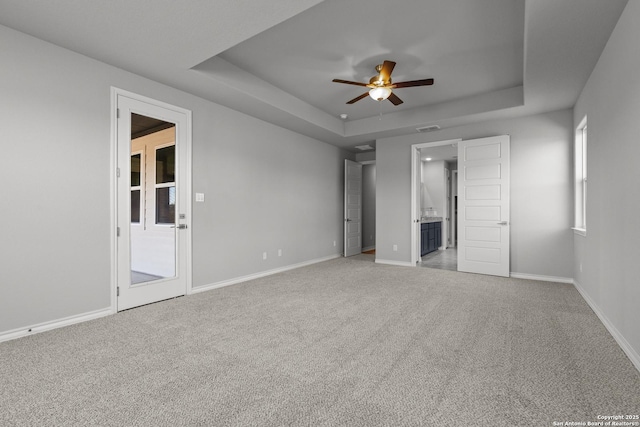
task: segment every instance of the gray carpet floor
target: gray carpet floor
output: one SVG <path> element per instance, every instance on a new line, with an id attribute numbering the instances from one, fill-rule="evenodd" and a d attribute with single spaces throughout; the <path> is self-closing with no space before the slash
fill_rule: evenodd
<path id="1" fill-rule="evenodd" d="M 598 415 L 640 414 L 640 375 L 572 285 L 491 277 L 424 268 L 397 267 L 374 264 L 371 254 L 325 262 L 240 284 L 142 307 L 111 316 L 0 344 L 0 426 L 521 426 L 551 426 L 553 422 L 595 421 Z"/>

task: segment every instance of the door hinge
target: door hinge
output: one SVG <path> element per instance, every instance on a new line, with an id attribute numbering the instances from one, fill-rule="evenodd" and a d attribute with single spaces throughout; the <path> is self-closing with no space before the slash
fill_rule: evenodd
<path id="1" fill-rule="evenodd" d="M 120 227 L 117 227 L 117 237 L 121 236 L 120 235 Z"/>
<path id="2" fill-rule="evenodd" d="M 121 288 L 117 287 L 117 294 L 118 298 L 120 294 L 120 289 Z"/>
<path id="3" fill-rule="evenodd" d="M 116 175 L 119 179 L 120 175 L 120 168 L 116 168 Z"/>
<path id="4" fill-rule="evenodd" d="M 118 118 L 119 120 L 120 116 L 120 110 L 121 109 L 117 108 L 116 113 L 116 118 Z"/>

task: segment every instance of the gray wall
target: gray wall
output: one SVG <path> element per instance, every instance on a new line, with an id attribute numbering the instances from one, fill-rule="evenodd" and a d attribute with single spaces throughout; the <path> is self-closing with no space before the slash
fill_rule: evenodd
<path id="1" fill-rule="evenodd" d="M 573 278 L 573 248 L 571 227 L 573 219 L 572 143 L 573 139 L 573 118 L 571 109 L 519 118 L 491 121 L 446 129 L 432 133 L 382 139 L 377 141 L 377 240 L 376 259 L 409 264 L 411 257 L 411 197 L 411 157 L 410 146 L 414 144 L 459 138 L 470 139 L 506 134 L 511 135 L 511 272 L 567 279 Z M 393 252 L 393 245 L 398 245 L 398 251 Z"/>
<path id="2" fill-rule="evenodd" d="M 574 235 L 576 284 L 617 337 L 625 342 L 634 354 L 636 366 L 640 369 L 640 321 L 638 315 L 640 308 L 640 228 L 639 224 L 640 200 L 638 187 L 640 183 L 640 146 L 639 142 L 640 86 L 640 2 L 633 1 L 628 3 L 575 107 L 574 114 L 574 128 L 578 126 L 583 117 L 587 116 L 588 137 L 587 158 L 587 237 Z"/>
<path id="3" fill-rule="evenodd" d="M 363 250 L 369 250 L 376 247 L 376 164 L 365 164 L 362 169 L 363 175 L 362 200 L 362 244 Z"/>
<path id="4" fill-rule="evenodd" d="M 110 89 L 112 85 L 193 111 L 193 191 L 206 193 L 206 202 L 193 204 L 193 287 L 203 286 L 280 267 L 340 254 L 342 237 L 343 159 L 351 156 L 334 147 L 266 123 L 215 104 L 0 26 L 0 94 L 3 166 L 0 170 L 3 230 L 0 251 L 0 333 L 107 308 L 111 305 L 111 190 Z M 269 253 L 268 261 L 261 261 L 264 250 Z M 277 257 L 277 249 L 283 249 L 283 257 Z"/>

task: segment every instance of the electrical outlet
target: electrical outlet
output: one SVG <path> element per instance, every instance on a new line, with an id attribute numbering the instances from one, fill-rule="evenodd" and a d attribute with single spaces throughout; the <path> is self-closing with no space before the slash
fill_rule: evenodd
<path id="1" fill-rule="evenodd" d="M 333 241 L 333 245 L 335 248 L 336 244 L 336 241 Z"/>
<path id="2" fill-rule="evenodd" d="M 267 258 L 267 252 L 263 252 L 263 260 L 266 260 Z"/>
<path id="3" fill-rule="evenodd" d="M 398 246 L 397 245 L 393 245 L 393 251 L 397 251 L 398 250 Z"/>
<path id="4" fill-rule="evenodd" d="M 579 268 L 580 272 L 584 271 L 583 270 L 583 266 L 582 263 L 580 263 Z"/>
<path id="5" fill-rule="evenodd" d="M 281 257 L 282 255 L 282 249 L 278 249 L 278 256 Z"/>

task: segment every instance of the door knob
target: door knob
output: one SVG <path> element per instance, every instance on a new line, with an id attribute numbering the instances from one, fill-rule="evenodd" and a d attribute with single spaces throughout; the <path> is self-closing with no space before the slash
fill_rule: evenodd
<path id="1" fill-rule="evenodd" d="M 508 225 L 508 222 L 506 221 L 502 221 L 497 223 L 499 225 Z"/>

